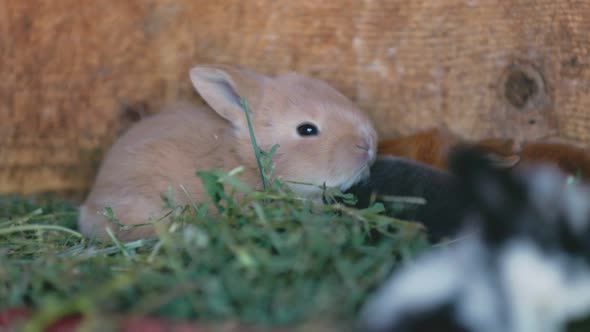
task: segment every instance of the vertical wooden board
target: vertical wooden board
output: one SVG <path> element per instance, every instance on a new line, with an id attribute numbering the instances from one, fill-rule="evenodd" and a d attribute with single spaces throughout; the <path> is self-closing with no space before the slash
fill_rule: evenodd
<path id="1" fill-rule="evenodd" d="M 586 144 L 590 143 L 590 71 L 589 66 L 590 2 L 581 0 L 518 0 L 509 2 L 498 0 L 377 0 L 368 1 L 206 0 L 107 0 L 88 2 L 69 0 L 5 0 L 0 5 L 0 192 L 31 192 L 51 190 L 85 190 L 91 184 L 96 165 L 121 128 L 123 110 L 144 104 L 151 113 L 166 102 L 181 98 L 198 101 L 187 79 L 188 68 L 199 63 L 228 63 L 250 67 L 267 74 L 296 70 L 325 79 L 370 112 L 382 136 L 406 133 L 436 125 L 445 126 L 466 137 L 505 136 L 528 139 L 554 135 Z"/>

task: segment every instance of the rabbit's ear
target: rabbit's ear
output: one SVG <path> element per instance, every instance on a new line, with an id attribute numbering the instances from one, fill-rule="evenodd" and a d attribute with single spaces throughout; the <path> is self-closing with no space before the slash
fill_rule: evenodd
<path id="1" fill-rule="evenodd" d="M 261 97 L 264 85 L 268 78 L 250 71 L 229 66 L 217 65 L 204 65 L 195 67 L 190 70 L 190 78 L 194 87 L 210 107 L 216 111 L 221 116 L 229 121 L 236 127 L 241 128 L 246 125 L 246 120 L 242 103 L 242 98 L 244 98 L 249 106 L 257 104 Z"/>

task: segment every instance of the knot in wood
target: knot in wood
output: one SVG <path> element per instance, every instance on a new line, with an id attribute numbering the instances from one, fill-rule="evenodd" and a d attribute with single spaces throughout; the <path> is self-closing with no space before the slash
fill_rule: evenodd
<path id="1" fill-rule="evenodd" d="M 539 87 L 536 81 L 526 73 L 520 70 L 515 70 L 510 72 L 505 83 L 505 98 L 515 107 L 520 109 L 524 108 L 529 100 L 539 93 Z"/>
<path id="2" fill-rule="evenodd" d="M 539 71 L 533 66 L 526 64 L 512 64 L 507 69 L 502 77 L 500 88 L 505 101 L 510 105 L 517 110 L 523 111 L 538 107 L 546 98 L 545 86 L 543 77 Z"/>

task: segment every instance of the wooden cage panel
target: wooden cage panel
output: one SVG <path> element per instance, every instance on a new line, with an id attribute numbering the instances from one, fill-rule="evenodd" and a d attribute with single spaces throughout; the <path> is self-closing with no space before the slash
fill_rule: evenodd
<path id="1" fill-rule="evenodd" d="M 125 124 L 125 110 L 154 112 L 165 102 L 187 98 L 199 101 L 189 84 L 187 72 L 191 66 L 201 63 L 227 63 L 250 67 L 263 73 L 272 74 L 293 70 L 325 79 L 371 113 L 381 136 L 405 134 L 433 126 L 444 126 L 467 138 L 499 136 L 527 139 L 555 136 L 586 144 L 590 143 L 590 2 L 578 0 L 380 0 L 366 1 L 344 0 L 248 0 L 163 0 L 91 1 L 7 0 L 0 3 L 0 192 L 85 191 L 92 182 L 94 173 L 102 155 Z"/>

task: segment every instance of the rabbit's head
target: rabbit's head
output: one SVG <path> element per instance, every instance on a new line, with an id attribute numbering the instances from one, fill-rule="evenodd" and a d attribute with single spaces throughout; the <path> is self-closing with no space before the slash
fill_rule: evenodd
<path id="1" fill-rule="evenodd" d="M 191 70 L 190 74 L 193 85 L 209 106 L 230 123 L 236 139 L 235 152 L 243 159 L 253 164 L 253 151 L 247 121 L 241 99 L 245 99 L 249 107 L 251 120 L 258 146 L 265 151 L 269 151 L 273 145 L 278 144 L 278 149 L 273 159 L 275 166 L 275 175 L 291 182 L 290 187 L 302 194 L 311 195 L 320 191 L 319 186 L 324 185 L 345 190 L 368 174 L 370 166 L 375 158 L 377 134 L 368 116 L 349 100 L 326 83 L 294 73 L 289 73 L 276 77 L 268 77 L 247 70 L 224 66 L 197 66 Z"/>

